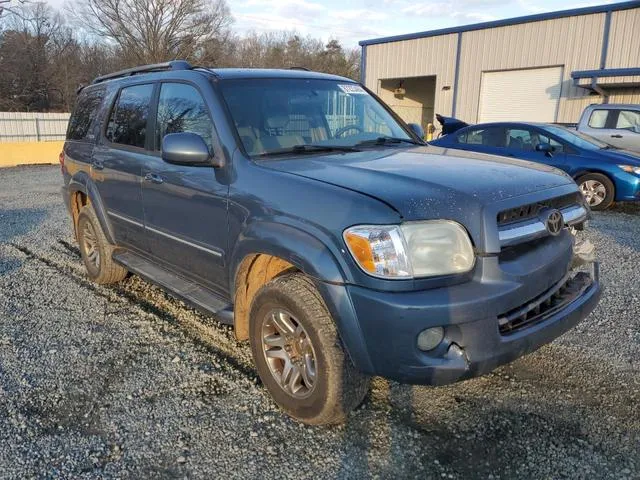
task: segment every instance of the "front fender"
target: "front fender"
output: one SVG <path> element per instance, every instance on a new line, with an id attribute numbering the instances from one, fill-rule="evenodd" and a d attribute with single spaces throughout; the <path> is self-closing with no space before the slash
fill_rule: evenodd
<path id="1" fill-rule="evenodd" d="M 107 239 L 111 244 L 115 244 L 115 238 L 111 224 L 108 220 L 105 207 L 98 190 L 95 184 L 89 176 L 89 175 L 84 172 L 80 172 L 71 178 L 68 187 L 69 195 L 78 192 L 84 193 L 89 199 Z"/>
<path id="2" fill-rule="evenodd" d="M 349 279 L 346 268 L 325 244 L 312 235 L 293 226 L 269 222 L 260 222 L 252 225 L 239 236 L 230 263 L 231 292 L 235 291 L 236 277 L 240 264 L 248 255 L 259 254 L 266 254 L 282 258 L 312 278 L 334 320 L 346 351 L 355 366 L 366 374 L 373 371 L 372 363 L 367 351 L 366 344 L 355 310 L 347 291 L 346 285 Z"/>
<path id="3" fill-rule="evenodd" d="M 308 233 L 289 225 L 267 222 L 252 223 L 238 238 L 229 263 L 229 277 L 231 281 L 231 291 L 235 290 L 235 278 L 239 265 L 246 256 L 254 254 L 266 254 L 276 256 L 290 263 L 312 278 L 325 282 L 339 284 L 345 283 L 345 269 L 339 263 L 329 248 L 316 238 Z"/>

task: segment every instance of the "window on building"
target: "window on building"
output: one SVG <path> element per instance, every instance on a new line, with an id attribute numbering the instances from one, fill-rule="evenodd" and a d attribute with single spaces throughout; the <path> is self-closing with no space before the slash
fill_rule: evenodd
<path id="1" fill-rule="evenodd" d="M 146 137 L 147 122 L 153 89 L 153 84 L 145 84 L 122 88 L 120 93 L 109 119 L 106 131 L 106 138 L 113 143 L 143 148 L 145 147 Z"/>
<path id="2" fill-rule="evenodd" d="M 163 83 L 161 87 L 158 106 L 156 129 L 156 149 L 160 149 L 162 140 L 166 134 L 188 132 L 200 135 L 209 147 L 210 151 L 213 151 L 213 124 L 206 105 L 198 90 L 192 85 L 180 83 Z"/>
<path id="3" fill-rule="evenodd" d="M 605 128 L 609 112 L 609 110 L 599 109 L 593 111 L 589 119 L 588 126 L 597 129 L 601 129 Z"/>
<path id="4" fill-rule="evenodd" d="M 103 88 L 99 89 L 95 89 L 81 93 L 78 98 L 74 111 L 69 122 L 66 139 L 71 140 L 82 140 L 86 139 L 91 140 L 95 137 L 90 131 L 90 128 L 93 124 L 100 106 L 104 97 L 105 90 Z"/>

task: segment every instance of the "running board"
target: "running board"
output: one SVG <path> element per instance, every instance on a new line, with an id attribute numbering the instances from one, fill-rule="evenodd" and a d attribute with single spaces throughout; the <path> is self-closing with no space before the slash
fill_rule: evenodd
<path id="1" fill-rule="evenodd" d="M 212 291 L 187 280 L 183 277 L 166 269 L 131 251 L 117 251 L 112 255 L 113 260 L 123 266 L 131 272 L 154 284 L 158 285 L 170 294 L 182 300 L 206 314 L 215 316 L 222 323 L 232 325 L 234 321 L 233 306 L 228 302 Z"/>

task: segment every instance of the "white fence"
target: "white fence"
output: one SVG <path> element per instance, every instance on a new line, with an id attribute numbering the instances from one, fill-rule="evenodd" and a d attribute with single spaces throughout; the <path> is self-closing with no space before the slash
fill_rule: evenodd
<path id="1" fill-rule="evenodd" d="M 64 140 L 70 113 L 40 113 L 18 112 L 0 112 L 0 143 L 5 142 L 32 142 Z"/>

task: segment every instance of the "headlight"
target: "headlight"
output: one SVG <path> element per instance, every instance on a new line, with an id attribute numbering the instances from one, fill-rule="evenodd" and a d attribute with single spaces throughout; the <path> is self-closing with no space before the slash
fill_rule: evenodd
<path id="1" fill-rule="evenodd" d="M 619 168 L 628 173 L 633 173 L 637 175 L 640 175 L 640 167 L 628 165 L 618 165 Z"/>
<path id="2" fill-rule="evenodd" d="M 470 239 L 465 229 L 458 223 L 451 221 L 430 221 L 426 222 L 414 222 L 401 225 L 401 229 L 404 235 L 408 249 L 408 254 L 413 270 L 414 277 L 442 275 L 468 272 L 473 268 L 475 257 Z"/>
<path id="3" fill-rule="evenodd" d="M 411 222 L 396 226 L 356 226 L 346 229 L 343 235 L 350 252 L 360 267 L 368 274 L 384 278 L 405 278 L 434 276 L 468 272 L 473 268 L 475 257 L 470 239 L 464 228 L 456 222 L 444 220 Z"/>

